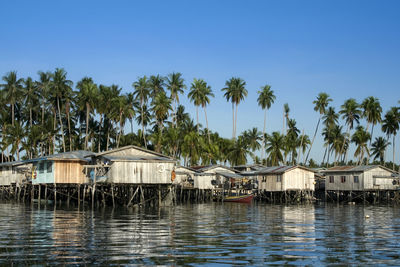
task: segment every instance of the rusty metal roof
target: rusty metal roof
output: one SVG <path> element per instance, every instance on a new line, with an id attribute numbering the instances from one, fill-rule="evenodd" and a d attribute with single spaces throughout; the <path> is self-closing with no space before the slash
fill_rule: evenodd
<path id="1" fill-rule="evenodd" d="M 380 167 L 391 172 L 393 172 L 393 171 L 385 167 L 378 165 L 362 165 L 358 166 L 336 166 L 323 171 L 321 172 L 363 172 L 372 169 Z"/>

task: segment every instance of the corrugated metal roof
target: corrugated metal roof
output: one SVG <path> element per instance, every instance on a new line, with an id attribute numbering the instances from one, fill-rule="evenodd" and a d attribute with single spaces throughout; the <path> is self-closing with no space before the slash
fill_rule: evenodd
<path id="1" fill-rule="evenodd" d="M 311 172 L 315 172 L 314 171 L 305 167 L 301 166 L 298 166 L 293 165 L 289 166 L 277 166 L 267 167 L 262 169 L 255 172 L 255 174 L 278 174 L 286 172 L 295 168 L 300 168 Z"/>
<path id="2" fill-rule="evenodd" d="M 379 167 L 389 171 L 393 172 L 392 170 L 388 169 L 385 167 L 378 165 L 362 165 L 358 166 L 336 166 L 323 171 L 321 172 L 362 172 Z"/>
<path id="3" fill-rule="evenodd" d="M 223 172 L 216 172 L 216 174 L 229 178 L 239 179 L 244 177 L 240 175 L 235 173 Z"/>
<path id="4" fill-rule="evenodd" d="M 101 155 L 106 159 L 112 161 L 162 161 L 175 162 L 175 160 L 169 158 L 163 157 L 153 156 L 155 157 L 145 156 L 119 156 Z"/>
<path id="5" fill-rule="evenodd" d="M 109 154 L 129 149 L 134 149 L 148 153 L 160 157 L 164 158 L 173 159 L 173 158 L 154 151 L 150 150 L 140 147 L 132 145 L 128 145 L 130 146 L 127 146 L 111 150 L 98 153 L 94 154 L 94 156 L 100 156 Z"/>
<path id="6" fill-rule="evenodd" d="M 223 168 L 229 170 L 233 172 L 237 172 L 237 171 L 233 169 L 226 166 L 220 165 L 208 165 L 210 166 L 200 167 L 202 168 L 191 167 L 199 171 L 200 172 L 205 172 L 205 171 L 220 167 L 221 168 Z"/>
<path id="7" fill-rule="evenodd" d="M 28 162 L 22 161 L 13 161 L 11 162 L 6 162 L 0 163 L 0 167 L 15 166 L 23 165 L 27 163 Z"/>
<path id="8" fill-rule="evenodd" d="M 81 150 L 77 150 L 79 151 L 73 151 L 61 153 L 57 154 L 49 155 L 42 157 L 37 158 L 25 161 L 26 162 L 35 162 L 45 160 L 72 160 L 70 159 L 77 160 L 88 161 L 90 160 L 86 158 L 88 157 L 95 154 L 93 152 Z"/>

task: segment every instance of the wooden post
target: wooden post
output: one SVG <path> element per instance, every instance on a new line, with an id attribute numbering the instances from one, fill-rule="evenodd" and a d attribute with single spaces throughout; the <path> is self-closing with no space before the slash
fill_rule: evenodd
<path id="1" fill-rule="evenodd" d="M 114 191 L 114 184 L 111 184 L 112 199 L 112 202 L 114 208 L 115 206 Z"/>
<path id="2" fill-rule="evenodd" d="M 96 184 L 95 182 L 92 186 L 92 209 L 94 209 L 95 194 Z"/>
<path id="3" fill-rule="evenodd" d="M 38 206 L 40 206 L 41 202 L 40 204 L 41 200 L 41 184 L 39 184 L 38 187 Z"/>
<path id="4" fill-rule="evenodd" d="M 161 207 L 161 200 L 162 202 L 161 195 L 161 186 L 159 183 L 158 188 L 158 206 Z"/>
<path id="5" fill-rule="evenodd" d="M 47 204 L 47 184 L 45 184 L 45 200 Z"/>
<path id="6" fill-rule="evenodd" d="M 56 187 L 56 183 L 54 183 L 54 203 L 55 207 L 57 203 L 57 194 Z"/>
<path id="7" fill-rule="evenodd" d="M 80 186 L 82 185 L 78 184 L 77 187 L 78 201 L 78 208 L 80 205 L 80 200 L 81 202 L 80 197 Z"/>
<path id="8" fill-rule="evenodd" d="M 84 206 L 85 203 L 85 197 L 87 189 L 87 185 L 85 183 L 84 187 L 82 201 Z"/>

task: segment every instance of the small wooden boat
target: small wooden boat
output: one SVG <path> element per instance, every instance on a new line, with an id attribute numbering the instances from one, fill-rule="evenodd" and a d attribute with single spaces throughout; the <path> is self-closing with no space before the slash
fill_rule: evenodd
<path id="1" fill-rule="evenodd" d="M 226 202 L 246 203 L 251 203 L 254 196 L 250 194 L 248 195 L 230 196 L 225 197 L 223 201 Z"/>

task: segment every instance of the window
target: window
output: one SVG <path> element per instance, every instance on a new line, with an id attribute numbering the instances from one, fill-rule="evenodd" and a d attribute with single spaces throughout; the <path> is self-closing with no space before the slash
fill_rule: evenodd
<path id="1" fill-rule="evenodd" d="M 266 177 L 264 175 L 262 178 L 262 182 L 266 182 Z"/>
<path id="2" fill-rule="evenodd" d="M 43 161 L 39 163 L 39 173 L 44 173 L 44 167 L 45 169 L 44 164 L 45 164 Z"/>
<path id="3" fill-rule="evenodd" d="M 52 171 L 52 162 L 47 162 L 47 173 L 51 173 Z"/>
<path id="4" fill-rule="evenodd" d="M 279 174 L 276 178 L 276 182 L 281 182 L 281 176 Z"/>
<path id="5" fill-rule="evenodd" d="M 359 183 L 359 176 L 354 176 L 354 183 Z"/>
<path id="6" fill-rule="evenodd" d="M 12 169 L 12 174 L 15 174 L 16 172 L 16 168 L 15 167 L 11 167 Z"/>
<path id="7" fill-rule="evenodd" d="M 334 183 L 334 176 L 329 176 L 329 183 Z"/>
<path id="8" fill-rule="evenodd" d="M 346 176 L 341 176 L 341 183 L 345 183 L 346 181 Z"/>

